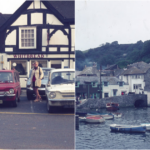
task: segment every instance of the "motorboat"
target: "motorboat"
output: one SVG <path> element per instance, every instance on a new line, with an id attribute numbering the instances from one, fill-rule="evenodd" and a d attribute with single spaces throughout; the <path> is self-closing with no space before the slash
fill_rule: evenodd
<path id="1" fill-rule="evenodd" d="M 142 133 L 146 132 L 146 126 L 138 125 L 125 125 L 111 124 L 110 127 L 111 131 L 118 132 L 137 132 Z"/>

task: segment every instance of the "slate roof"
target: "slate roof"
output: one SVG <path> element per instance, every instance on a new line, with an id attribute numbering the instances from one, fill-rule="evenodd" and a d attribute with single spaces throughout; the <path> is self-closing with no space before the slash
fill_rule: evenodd
<path id="1" fill-rule="evenodd" d="M 10 18 L 11 14 L 4 14 L 0 13 L 0 27 Z"/>
<path id="2" fill-rule="evenodd" d="M 50 0 L 49 2 L 61 15 L 65 18 L 72 19 L 70 18 L 75 18 L 75 1 L 74 0 L 70 1 L 52 1 Z"/>
<path id="3" fill-rule="evenodd" d="M 78 76 L 75 78 L 77 79 L 75 80 L 80 82 L 80 84 L 84 84 L 84 82 L 96 82 L 100 83 L 100 78 L 99 77 L 89 76 L 90 77 L 86 76 Z M 106 77 L 102 76 L 101 79 L 102 82 L 109 82 L 109 85 L 118 85 L 118 82 L 122 82 L 124 81 L 122 81 L 116 77 Z M 124 82 L 124 84 L 127 85 L 128 85 L 128 84 Z"/>
<path id="4" fill-rule="evenodd" d="M 84 71 L 82 71 L 77 75 L 90 75 L 97 76 L 98 70 L 97 71 L 96 67 L 87 67 L 82 70 Z"/>

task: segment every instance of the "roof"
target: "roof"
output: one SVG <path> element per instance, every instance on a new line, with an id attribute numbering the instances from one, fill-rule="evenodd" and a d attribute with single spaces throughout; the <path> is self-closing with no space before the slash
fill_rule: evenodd
<path id="1" fill-rule="evenodd" d="M 4 14 L 0 13 L 0 27 L 10 18 L 11 14 Z"/>
<path id="2" fill-rule="evenodd" d="M 98 70 L 97 71 L 96 67 L 85 67 L 84 70 L 79 73 L 78 76 L 82 75 L 86 75 L 97 76 Z"/>
<path id="3" fill-rule="evenodd" d="M 66 23 L 74 24 L 75 20 L 75 2 L 74 0 L 70 1 L 54 1 L 56 0 L 52 1 L 51 0 L 45 1 L 43 1 L 41 0 L 48 9 L 51 10 L 51 11 L 61 22 Z M 0 15 L 0 28 L 1 26 L 0 30 L 4 30 L 8 28 L 7 27 L 11 25 L 20 15 L 21 14 L 29 7 L 33 0 L 26 0 L 15 12 L 14 14 L 10 15 Z"/>
<path id="4" fill-rule="evenodd" d="M 76 81 L 81 82 L 79 83 L 84 84 L 86 82 L 96 82 L 100 83 L 100 78 L 99 77 L 91 76 L 77 76 L 76 79 Z M 125 85 L 129 85 L 123 81 L 122 81 L 116 77 L 106 77 L 102 76 L 101 79 L 102 82 L 109 82 L 109 85 L 118 85 L 118 82 L 124 82 Z"/>
<path id="5" fill-rule="evenodd" d="M 134 75 L 141 74 L 145 74 L 149 68 L 143 68 L 139 69 L 136 67 L 132 67 L 128 69 L 123 72 L 122 71 L 122 75 Z"/>
<path id="6" fill-rule="evenodd" d="M 75 18 L 75 1 L 74 0 L 70 1 L 52 1 L 50 0 L 48 1 L 50 4 L 51 5 L 65 18 L 69 18 L 67 19 L 71 18 L 69 19 L 74 18 Z"/>

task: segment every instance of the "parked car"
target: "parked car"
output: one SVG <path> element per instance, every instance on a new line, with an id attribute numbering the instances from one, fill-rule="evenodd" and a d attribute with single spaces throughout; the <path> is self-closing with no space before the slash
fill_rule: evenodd
<path id="1" fill-rule="evenodd" d="M 45 95 L 45 86 L 48 80 L 48 73 L 52 71 L 51 70 L 54 68 L 42 68 L 44 75 L 44 77 L 41 81 L 41 86 L 39 89 L 38 87 L 39 93 L 42 97 L 43 96 Z M 33 100 L 33 97 L 35 93 L 34 92 L 32 87 L 31 86 L 31 75 L 32 69 L 31 69 L 29 74 L 29 78 L 27 79 L 26 88 L 27 99 L 29 100 Z"/>
<path id="2" fill-rule="evenodd" d="M 19 77 L 19 72 L 14 69 L 12 70 L 0 70 L 0 104 L 7 103 L 12 103 L 14 107 L 17 107 L 20 100 L 21 89 Z"/>
<path id="3" fill-rule="evenodd" d="M 47 105 L 47 109 L 49 113 L 51 113 L 57 110 L 58 107 L 65 107 L 74 108 L 75 100 L 75 70 L 73 69 L 54 69 L 56 70 L 52 70 L 50 74 L 49 72 L 49 76 L 45 91 L 46 91 Z"/>

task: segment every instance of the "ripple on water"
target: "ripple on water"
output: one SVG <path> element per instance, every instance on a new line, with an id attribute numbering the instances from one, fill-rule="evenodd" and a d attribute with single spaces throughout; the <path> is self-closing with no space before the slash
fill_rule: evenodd
<path id="1" fill-rule="evenodd" d="M 110 124 L 127 124 L 138 125 L 142 123 L 150 122 L 150 108 L 139 109 L 131 108 L 124 108 L 119 110 L 123 115 L 122 118 L 116 118 L 113 120 L 106 120 L 105 123 L 101 124 L 89 124 L 81 123 L 79 127 L 79 130 L 76 130 L 76 148 L 79 149 L 127 149 L 149 149 L 150 147 L 150 132 L 146 132 L 145 134 L 134 133 L 117 133 L 111 132 L 110 128 Z"/>

